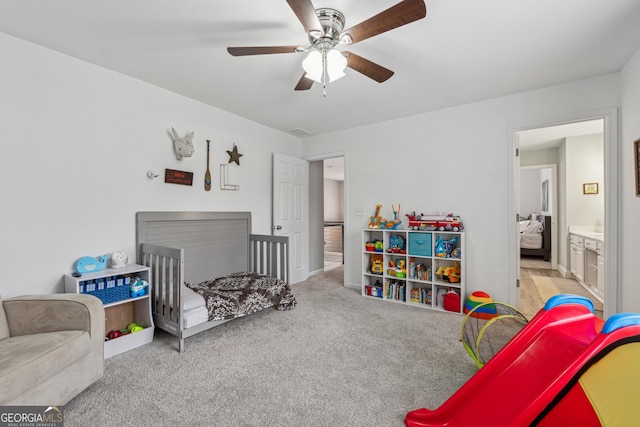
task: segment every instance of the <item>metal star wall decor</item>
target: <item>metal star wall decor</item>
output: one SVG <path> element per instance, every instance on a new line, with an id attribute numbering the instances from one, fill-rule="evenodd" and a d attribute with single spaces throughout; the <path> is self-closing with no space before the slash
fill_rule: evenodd
<path id="1" fill-rule="evenodd" d="M 244 155 L 239 153 L 236 145 L 234 143 L 233 150 L 231 151 L 227 150 L 227 152 L 230 157 L 228 163 L 235 162 L 239 165 L 240 165 L 240 157 Z"/>

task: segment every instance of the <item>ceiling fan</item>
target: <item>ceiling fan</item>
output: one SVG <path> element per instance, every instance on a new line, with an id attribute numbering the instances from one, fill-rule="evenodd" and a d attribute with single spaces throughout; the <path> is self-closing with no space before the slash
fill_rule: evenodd
<path id="1" fill-rule="evenodd" d="M 286 0 L 289 5 L 299 19 L 308 35 L 310 43 L 309 47 L 290 46 L 228 47 L 228 52 L 234 56 L 240 56 L 285 53 L 295 53 L 310 52 L 303 62 L 304 73 L 294 90 L 309 90 L 315 81 L 323 84 L 326 90 L 327 79 L 330 83 L 343 76 L 345 67 L 351 68 L 380 83 L 390 78 L 395 72 L 348 51 L 338 51 L 335 46 L 353 44 L 426 17 L 426 7 L 423 0 L 404 0 L 388 9 L 344 31 L 345 17 L 340 11 L 330 8 L 315 9 L 310 0 Z"/>

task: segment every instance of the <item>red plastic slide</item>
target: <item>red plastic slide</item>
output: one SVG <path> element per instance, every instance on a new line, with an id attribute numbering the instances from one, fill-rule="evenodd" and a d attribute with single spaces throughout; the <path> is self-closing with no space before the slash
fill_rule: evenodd
<path id="1" fill-rule="evenodd" d="M 423 408 L 408 413 L 404 422 L 408 427 L 449 426 L 477 427 L 484 426 L 528 426 L 540 416 L 559 393 L 595 355 L 609 345 L 627 337 L 640 335 L 640 325 L 625 321 L 603 331 L 604 322 L 593 314 L 593 305 L 588 299 L 571 295 L 558 295 L 549 300 L 542 310 L 502 349 L 440 407 L 434 410 Z"/>

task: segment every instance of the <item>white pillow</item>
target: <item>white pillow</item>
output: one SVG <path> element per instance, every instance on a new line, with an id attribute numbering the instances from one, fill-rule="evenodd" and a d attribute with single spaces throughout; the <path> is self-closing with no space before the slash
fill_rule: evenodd
<path id="1" fill-rule="evenodd" d="M 187 311 L 201 306 L 206 306 L 205 301 L 203 296 L 194 291 L 190 288 L 183 284 L 182 283 L 181 290 L 183 306 L 183 311 Z"/>

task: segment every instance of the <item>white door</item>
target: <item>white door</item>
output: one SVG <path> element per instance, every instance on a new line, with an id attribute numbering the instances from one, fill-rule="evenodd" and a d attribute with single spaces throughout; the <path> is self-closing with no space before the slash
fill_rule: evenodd
<path id="1" fill-rule="evenodd" d="M 308 240 L 309 233 L 308 214 L 309 205 L 308 190 L 309 185 L 308 168 L 308 162 L 305 160 L 280 154 L 274 152 L 273 161 L 273 222 L 272 227 L 274 235 L 282 235 L 289 236 L 290 257 L 289 261 L 290 271 L 290 283 L 296 283 L 307 279 L 309 275 L 308 256 L 309 245 Z"/>

